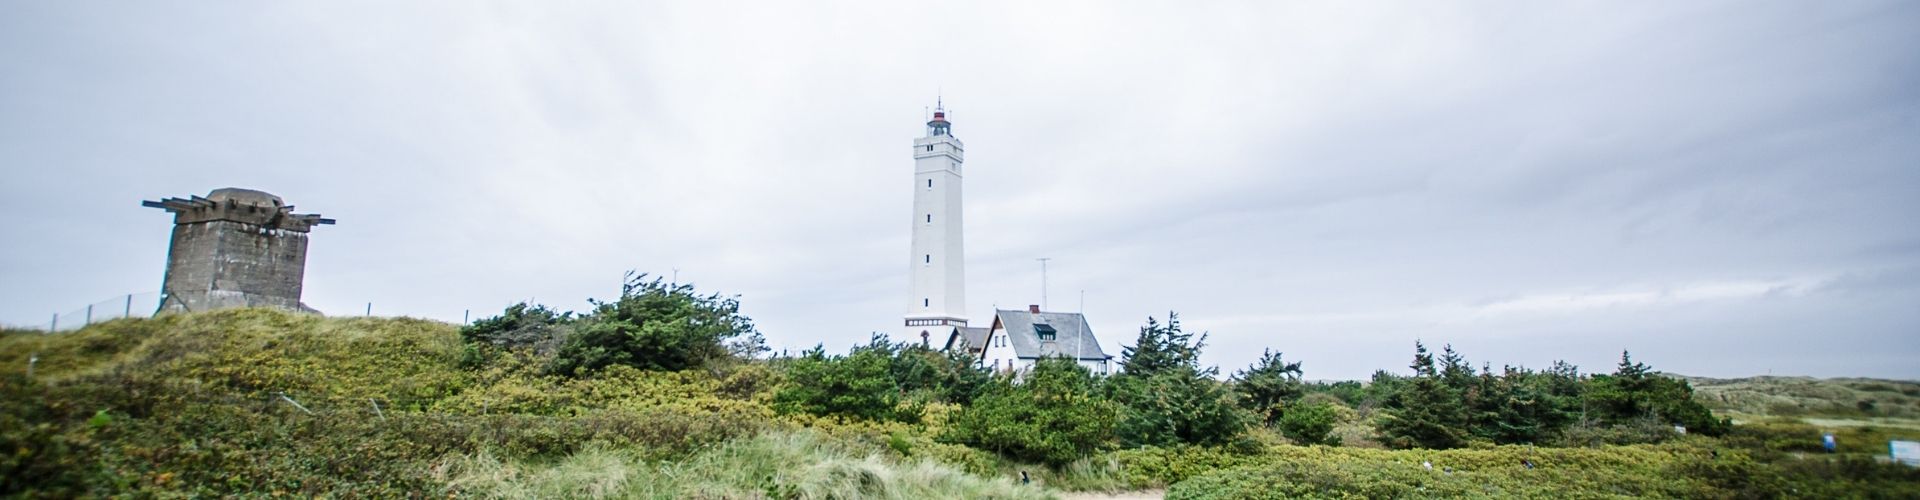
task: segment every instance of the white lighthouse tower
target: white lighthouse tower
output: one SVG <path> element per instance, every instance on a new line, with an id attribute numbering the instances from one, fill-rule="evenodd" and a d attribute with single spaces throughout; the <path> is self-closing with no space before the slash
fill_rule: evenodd
<path id="1" fill-rule="evenodd" d="M 966 327 L 964 274 L 962 188 L 964 145 L 953 135 L 942 104 L 938 102 L 931 121 L 927 122 L 926 136 L 916 139 L 913 146 L 914 168 L 913 202 L 909 300 L 904 323 L 903 340 L 930 340 L 935 343 L 946 341 L 956 328 Z"/>

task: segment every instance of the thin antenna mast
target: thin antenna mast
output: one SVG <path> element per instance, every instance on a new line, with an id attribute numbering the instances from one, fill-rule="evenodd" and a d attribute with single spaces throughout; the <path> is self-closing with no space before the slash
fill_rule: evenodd
<path id="1" fill-rule="evenodd" d="M 1047 309 L 1047 262 L 1052 259 L 1049 257 L 1043 257 L 1041 258 L 1037 258 L 1041 265 L 1042 275 L 1042 296 L 1041 305 L 1043 310 Z"/>

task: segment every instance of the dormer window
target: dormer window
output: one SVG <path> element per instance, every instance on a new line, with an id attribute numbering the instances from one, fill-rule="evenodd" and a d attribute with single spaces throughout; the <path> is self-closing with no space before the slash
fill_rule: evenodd
<path id="1" fill-rule="evenodd" d="M 1034 327 L 1038 339 L 1042 341 L 1055 341 L 1057 338 L 1057 331 L 1049 325 L 1043 324 L 1035 324 Z"/>

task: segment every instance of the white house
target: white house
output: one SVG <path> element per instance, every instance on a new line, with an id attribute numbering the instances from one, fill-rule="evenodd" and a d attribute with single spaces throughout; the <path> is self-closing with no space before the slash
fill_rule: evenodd
<path id="1" fill-rule="evenodd" d="M 1110 374 L 1115 369 L 1111 355 L 1105 354 L 1084 316 L 1078 313 L 1044 312 L 1036 304 L 1025 310 L 997 310 L 992 325 L 985 329 L 964 328 L 948 339 L 947 350 L 963 349 L 975 354 L 981 365 L 997 372 L 1026 373 L 1040 358 L 1061 357 L 1073 359 L 1093 373 L 1103 375 Z"/>

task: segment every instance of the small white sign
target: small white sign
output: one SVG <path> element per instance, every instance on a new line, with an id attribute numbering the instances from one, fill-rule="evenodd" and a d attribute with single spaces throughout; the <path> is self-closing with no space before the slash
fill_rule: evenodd
<path id="1" fill-rule="evenodd" d="M 1920 466 L 1920 442 L 1910 441 L 1896 441 L 1889 441 L 1890 456 L 1894 461 L 1913 466 Z"/>

